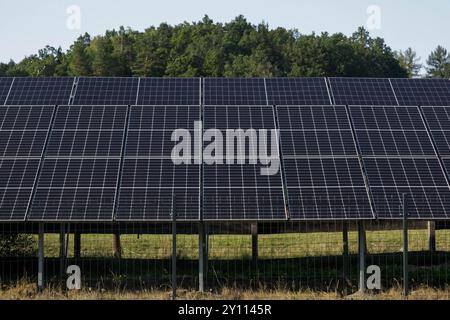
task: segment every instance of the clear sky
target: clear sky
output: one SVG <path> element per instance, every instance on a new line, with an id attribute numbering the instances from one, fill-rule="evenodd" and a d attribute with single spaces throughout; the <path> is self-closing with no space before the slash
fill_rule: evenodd
<path id="1" fill-rule="evenodd" d="M 395 50 L 413 47 L 424 62 L 430 51 L 440 44 L 450 50 L 450 0 L 316 0 L 310 1 L 298 0 L 115 0 L 0 0 L 0 61 L 5 62 L 12 58 L 17 61 L 47 45 L 61 46 L 65 51 L 80 33 L 88 32 L 92 35 L 102 34 L 107 29 L 117 28 L 121 25 L 139 30 L 164 22 L 176 24 L 186 21 L 198 21 L 207 13 L 214 21 L 227 22 L 242 13 L 254 24 L 265 20 L 272 28 L 280 26 L 288 28 L 296 28 L 302 33 L 306 33 L 327 31 L 331 33 L 340 32 L 351 34 L 359 26 L 366 26 L 379 27 L 371 30 L 372 36 L 381 36 Z M 80 29 L 68 28 L 67 23 L 70 16 L 66 11 L 73 4 L 80 9 Z M 372 11 L 368 15 L 368 8 L 375 4 L 379 10 Z"/>

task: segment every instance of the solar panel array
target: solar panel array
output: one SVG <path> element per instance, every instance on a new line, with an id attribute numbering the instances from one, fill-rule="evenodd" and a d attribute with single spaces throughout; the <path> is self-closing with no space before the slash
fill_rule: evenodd
<path id="1" fill-rule="evenodd" d="M 270 78 L 237 79 L 200 78 L 0 78 L 0 153 L 0 221 L 168 221 L 174 211 L 180 220 L 305 220 L 400 219 L 402 193 L 408 193 L 410 217 L 420 219 L 449 219 L 450 178 L 450 80 L 440 79 Z M 227 151 L 239 151 L 241 158 L 231 159 Z M 223 163 L 214 156 L 219 149 L 224 153 Z M 244 134 L 241 142 L 235 136 L 238 132 Z M 261 140 L 269 142 L 265 148 Z"/>

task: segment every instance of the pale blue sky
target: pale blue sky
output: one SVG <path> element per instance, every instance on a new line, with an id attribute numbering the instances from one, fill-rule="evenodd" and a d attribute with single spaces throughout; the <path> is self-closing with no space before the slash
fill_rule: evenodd
<path id="1" fill-rule="evenodd" d="M 264 20 L 272 27 L 297 28 L 302 33 L 327 31 L 331 33 L 340 32 L 351 34 L 358 26 L 365 25 L 369 16 L 366 11 L 370 5 L 378 5 L 381 10 L 381 29 L 371 31 L 372 36 L 382 36 L 394 50 L 405 49 L 410 46 L 416 50 L 424 63 L 430 51 L 440 44 L 450 49 L 450 38 L 448 34 L 450 27 L 450 0 L 318 0 L 311 1 L 297 0 L 164 0 L 69 0 L 0 0 L 0 61 L 5 62 L 12 58 L 17 61 L 47 45 L 61 46 L 65 51 L 80 33 L 88 32 L 92 35 L 102 34 L 107 29 L 117 28 L 122 25 L 142 30 L 149 26 L 165 22 L 176 24 L 185 21 L 197 21 L 207 14 L 215 21 L 226 22 L 241 14 L 245 15 L 253 24 Z M 68 16 L 66 11 L 69 5 L 77 5 L 81 10 L 81 30 L 71 30 L 65 26 Z"/>

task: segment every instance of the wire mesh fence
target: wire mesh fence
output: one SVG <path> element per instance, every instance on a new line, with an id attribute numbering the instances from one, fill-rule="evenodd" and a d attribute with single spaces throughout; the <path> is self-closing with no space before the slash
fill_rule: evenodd
<path id="1" fill-rule="evenodd" d="M 345 295 L 355 293 L 359 287 L 359 270 L 360 266 L 358 226 L 362 222 L 254 222 L 204 223 L 204 251 L 199 246 L 199 223 L 177 222 L 176 273 L 178 289 L 199 290 L 200 264 L 204 263 L 204 290 L 216 292 L 228 288 L 247 290 L 275 290 L 324 292 Z M 74 265 L 80 267 L 82 289 L 93 290 L 170 291 L 172 286 L 172 239 L 170 223 L 86 224 L 64 224 L 65 237 L 61 237 L 61 224 L 45 224 L 44 253 L 44 273 L 45 285 L 66 290 L 67 266 Z M 448 284 L 450 280 L 450 231 L 445 223 L 422 221 L 410 221 L 408 238 L 409 270 L 409 284 L 412 291 L 421 288 L 433 288 L 442 299 L 448 297 Z M 364 221 L 365 235 L 365 281 L 375 274 L 368 267 L 379 266 L 379 281 L 381 285 L 370 292 L 399 290 L 403 284 L 403 245 L 402 226 L 400 221 L 378 221 Z M 37 283 L 38 271 L 38 237 L 36 224 L 2 224 L 0 231 L 0 276 L 2 288 L 24 281 Z M 63 243 L 67 250 L 60 250 Z M 203 251 L 203 257 L 198 256 Z"/>

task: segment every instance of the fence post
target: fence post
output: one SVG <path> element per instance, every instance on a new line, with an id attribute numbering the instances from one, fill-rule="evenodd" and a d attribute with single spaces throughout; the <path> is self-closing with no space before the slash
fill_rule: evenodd
<path id="1" fill-rule="evenodd" d="M 177 265 L 177 252 L 176 221 L 176 212 L 174 206 L 174 199 L 172 199 L 171 211 L 172 219 L 172 300 L 176 300 L 177 282 L 177 275 L 176 271 Z"/>
<path id="2" fill-rule="evenodd" d="M 428 224 L 428 239 L 429 249 L 430 253 L 435 253 L 436 251 L 436 246 L 435 227 L 435 222 L 433 221 L 429 221 Z"/>
<path id="3" fill-rule="evenodd" d="M 39 223 L 39 227 L 38 246 L 38 291 L 42 291 L 44 287 L 44 225 L 43 223 Z"/>
<path id="4" fill-rule="evenodd" d="M 349 252 L 348 231 L 348 227 L 347 222 L 343 221 L 342 227 L 343 241 L 343 265 L 342 284 L 345 295 L 347 292 L 347 286 L 346 284 L 348 276 L 348 264 Z"/>
<path id="5" fill-rule="evenodd" d="M 81 255 L 81 233 L 79 232 L 75 232 L 74 235 L 74 258 L 76 259 L 80 259 Z"/>
<path id="6" fill-rule="evenodd" d="M 204 293 L 205 289 L 205 278 L 204 271 L 205 263 L 204 265 L 205 251 L 205 245 L 204 247 L 205 242 L 205 238 L 204 225 L 203 221 L 200 221 L 198 230 L 199 234 L 199 244 L 198 242 L 199 248 L 199 291 Z"/>
<path id="7" fill-rule="evenodd" d="M 120 237 L 120 232 L 119 230 L 115 230 L 113 234 L 113 246 L 112 244 L 113 256 L 115 258 L 120 259 L 122 254 L 121 244 Z"/>
<path id="8" fill-rule="evenodd" d="M 65 224 L 63 223 L 61 223 L 60 228 L 60 280 L 63 281 L 64 276 L 65 272 L 64 267 L 65 263 L 66 247 L 65 249 L 66 244 L 65 239 Z"/>
<path id="9" fill-rule="evenodd" d="M 255 270 L 257 270 L 258 264 L 258 224 L 257 222 L 253 222 L 252 224 L 251 222 L 251 226 L 252 246 L 252 262 L 254 266 Z"/>
<path id="10" fill-rule="evenodd" d="M 407 194 L 403 192 L 402 196 L 402 200 L 403 228 L 403 295 L 406 296 L 409 294 L 409 290 L 408 267 L 408 223 Z"/>
<path id="11" fill-rule="evenodd" d="M 365 247 L 366 249 L 365 228 L 364 224 L 362 221 L 358 222 L 358 236 L 359 250 L 358 248 L 359 254 L 359 290 L 362 294 L 366 291 L 365 276 Z"/>

